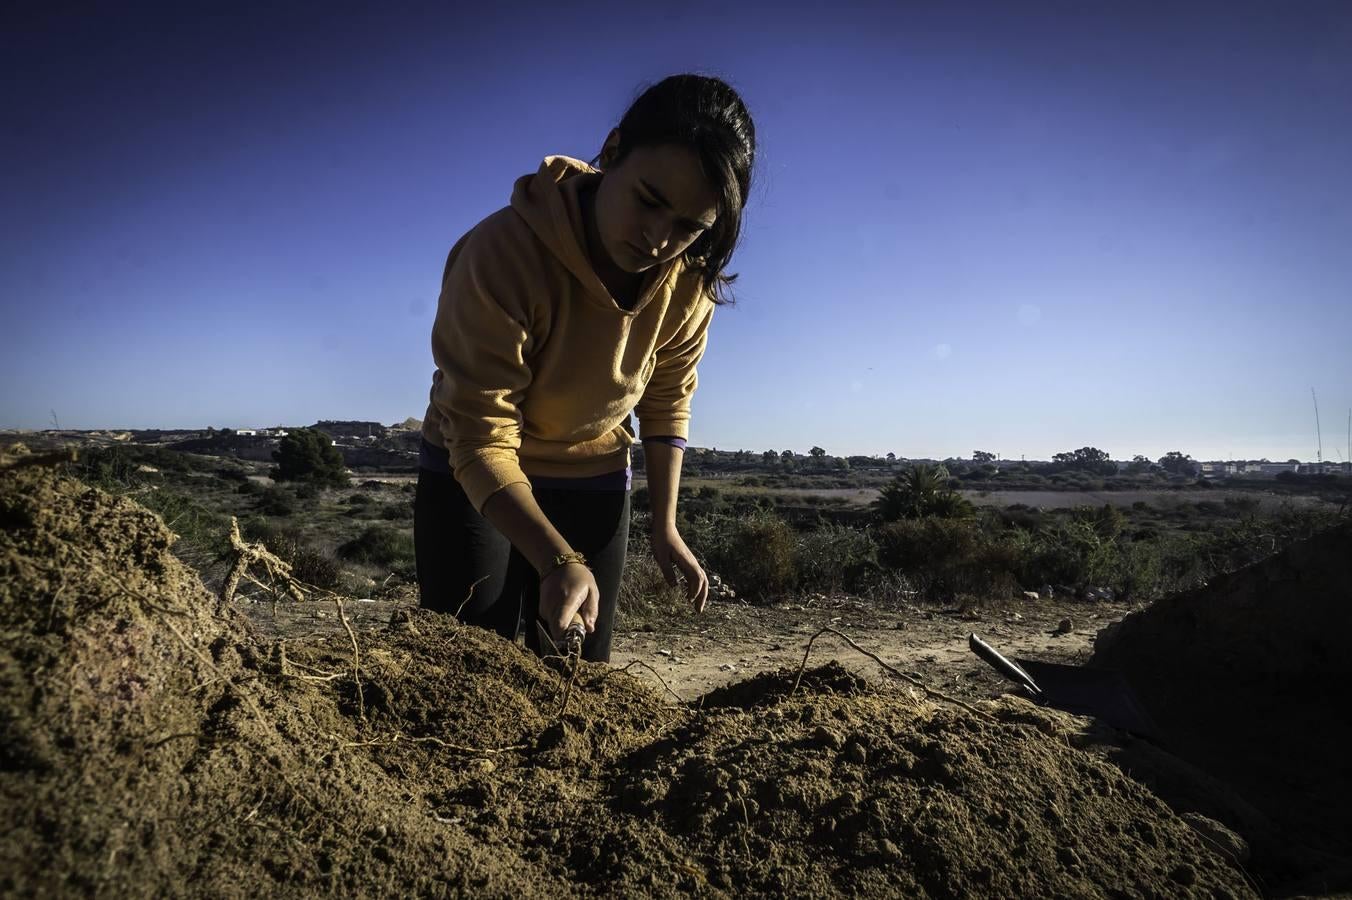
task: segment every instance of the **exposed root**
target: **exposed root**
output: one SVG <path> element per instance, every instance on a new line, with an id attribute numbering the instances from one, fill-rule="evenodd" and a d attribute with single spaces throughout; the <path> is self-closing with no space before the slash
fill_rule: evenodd
<path id="1" fill-rule="evenodd" d="M 655 676 L 669 694 L 679 703 L 684 705 L 685 701 L 674 691 L 653 666 L 644 661 L 636 659 L 621 667 L 608 669 L 602 677 L 608 677 L 614 673 L 625 672 L 631 667 L 636 665 L 645 668 Z"/>
<path id="2" fill-rule="evenodd" d="M 360 677 L 360 647 L 355 633 L 345 613 L 342 595 L 304 583 L 293 575 L 291 566 L 272 553 L 263 544 L 243 542 L 236 517 L 232 517 L 229 540 L 236 559 L 222 589 L 222 604 L 228 604 L 232 601 L 241 579 L 245 577 L 272 593 L 275 605 L 278 595 L 278 585 L 294 600 L 302 602 L 314 595 L 325 595 L 334 601 L 340 621 L 350 638 L 353 650 L 352 675 L 357 695 L 359 717 L 365 722 L 364 692 Z M 247 570 L 253 565 L 261 565 L 270 579 L 266 585 Z M 323 676 L 309 675 L 297 675 L 293 677 L 317 681 L 328 681 L 338 676 L 326 672 Z M 287 662 L 283 649 L 281 658 L 282 674 L 287 675 L 285 671 Z"/>
<path id="3" fill-rule="evenodd" d="M 833 634 L 845 641 L 850 647 L 873 660 L 889 673 L 919 689 L 932 698 L 953 704 L 962 708 L 989 721 L 997 721 L 994 717 L 961 700 L 931 688 L 922 682 L 890 665 L 875 654 L 861 647 L 848 636 L 834 628 L 828 626 L 821 629 L 813 635 L 806 645 L 804 656 L 797 671 L 793 686 L 787 696 L 792 696 L 798 688 L 813 644 L 818 638 L 827 633 Z"/>
<path id="4" fill-rule="evenodd" d="M 485 575 L 472 583 L 465 598 L 455 612 L 455 616 L 458 620 L 464 608 L 472 598 L 475 590 L 480 583 L 490 577 L 490 575 Z"/>
<path id="5" fill-rule="evenodd" d="M 529 745 L 525 744 L 513 745 L 495 748 L 472 747 L 450 743 L 433 736 L 415 737 L 408 736 L 397 731 L 387 735 L 381 735 L 367 741 L 345 742 L 340 745 L 340 749 L 349 749 L 363 747 L 390 746 L 400 742 L 409 743 L 428 743 L 450 751 L 473 755 L 495 755 L 528 749 Z"/>
<path id="6" fill-rule="evenodd" d="M 356 688 L 360 718 L 365 722 L 364 695 L 359 673 L 360 667 L 360 652 L 358 642 L 350 623 L 345 614 L 341 597 L 335 596 L 334 599 L 340 620 L 349 635 L 353 649 L 353 678 Z"/>
<path id="7" fill-rule="evenodd" d="M 248 576 L 256 583 L 273 592 L 275 602 L 278 583 L 293 600 L 300 602 L 306 599 L 299 582 L 292 574 L 291 566 L 272 553 L 263 544 L 246 542 L 242 539 L 237 519 L 231 516 L 230 544 L 236 558 L 222 588 L 221 601 L 228 605 L 233 599 L 240 580 L 247 574 L 250 566 L 261 565 L 267 573 L 271 583 L 266 585 L 253 576 Z"/>

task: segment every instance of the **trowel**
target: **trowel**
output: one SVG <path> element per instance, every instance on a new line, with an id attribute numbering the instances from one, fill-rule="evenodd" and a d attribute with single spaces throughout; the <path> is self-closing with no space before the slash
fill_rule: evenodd
<path id="1" fill-rule="evenodd" d="M 585 624 L 579 613 L 575 612 L 560 641 L 556 643 L 552 637 L 548 626 L 541 620 L 537 619 L 536 626 L 541 651 L 549 650 L 548 655 L 579 659 L 586 634 Z"/>
<path id="2" fill-rule="evenodd" d="M 1034 702 L 1078 715 L 1093 717 L 1111 726 L 1159 743 L 1160 732 L 1122 675 L 1117 671 L 1093 667 L 1064 665 L 1025 659 L 1009 660 L 973 632 L 969 637 L 969 648 L 979 657 L 1007 679 L 1019 685 Z"/>

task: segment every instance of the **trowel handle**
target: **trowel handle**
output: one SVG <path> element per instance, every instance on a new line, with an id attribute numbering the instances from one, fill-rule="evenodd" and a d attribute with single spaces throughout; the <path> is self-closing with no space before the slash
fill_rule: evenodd
<path id="1" fill-rule="evenodd" d="M 1026 689 L 1036 698 L 1040 697 L 1042 692 L 1038 685 L 1021 667 L 1009 660 L 972 632 L 969 636 L 969 647 L 975 654 L 1009 680 L 1021 685 Z"/>
<path id="2" fill-rule="evenodd" d="M 565 644 L 575 642 L 579 647 L 585 639 L 586 633 L 585 624 L 580 614 L 575 612 L 572 617 L 570 622 L 563 634 L 563 640 Z"/>

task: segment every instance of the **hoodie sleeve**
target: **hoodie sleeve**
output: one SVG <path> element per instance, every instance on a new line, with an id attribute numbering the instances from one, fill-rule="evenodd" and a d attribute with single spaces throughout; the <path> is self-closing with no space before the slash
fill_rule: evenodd
<path id="1" fill-rule="evenodd" d="M 443 376 L 432 400 L 444 416 L 443 437 L 454 474 L 476 511 L 480 512 L 491 494 L 513 483 L 530 483 L 518 463 L 522 419 L 519 407 L 533 376 L 526 360 L 530 344 L 524 285 L 513 284 L 510 248 L 494 248 L 491 238 L 471 232 L 460 251 L 447 265 L 432 334 L 433 357 Z"/>
<path id="2" fill-rule="evenodd" d="M 688 439 L 691 401 L 698 384 L 697 366 L 706 349 L 708 332 L 715 304 L 705 298 L 670 343 L 658 350 L 654 372 L 635 409 L 642 437 L 664 436 Z"/>

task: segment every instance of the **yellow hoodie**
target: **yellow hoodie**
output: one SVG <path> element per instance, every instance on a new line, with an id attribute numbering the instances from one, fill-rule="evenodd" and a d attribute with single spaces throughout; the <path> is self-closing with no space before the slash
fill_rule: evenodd
<path id="1" fill-rule="evenodd" d="M 596 276 L 587 255 L 578 191 L 600 178 L 597 169 L 564 156 L 546 156 L 537 173 L 517 179 L 509 206 L 485 218 L 456 243 L 448 258 L 431 338 L 435 370 L 422 434 L 432 445 L 447 448 L 453 473 L 477 511 L 495 491 L 514 483 L 528 483 L 527 475 L 550 477 L 590 477 L 627 468 L 634 435 L 629 413 L 637 414 L 640 436 L 688 437 L 691 399 L 697 385 L 696 366 L 704 352 L 714 306 L 695 273 L 676 259 L 649 271 L 633 310 L 623 310 Z"/>

